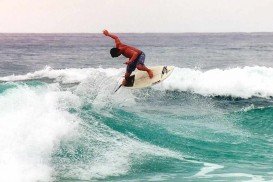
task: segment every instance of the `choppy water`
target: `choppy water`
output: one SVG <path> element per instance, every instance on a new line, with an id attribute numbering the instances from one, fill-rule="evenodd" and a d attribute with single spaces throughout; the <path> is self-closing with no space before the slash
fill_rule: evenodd
<path id="1" fill-rule="evenodd" d="M 122 88 L 115 95 L 113 91 L 125 70 L 122 65 L 124 59 L 111 60 L 108 52 L 112 45 L 112 41 L 98 34 L 0 34 L 0 41 L 0 153 L 0 181 L 163 181 L 273 181 L 273 99 L 273 33 L 260 33 L 258 34 L 121 34 L 121 39 L 130 44 L 137 46 L 145 52 L 147 65 L 172 65 L 176 66 L 172 75 L 161 84 L 146 89 L 136 90 Z"/>

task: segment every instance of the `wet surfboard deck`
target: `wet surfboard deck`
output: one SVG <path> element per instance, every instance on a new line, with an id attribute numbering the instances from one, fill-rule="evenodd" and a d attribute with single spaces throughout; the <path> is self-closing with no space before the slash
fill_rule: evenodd
<path id="1" fill-rule="evenodd" d="M 149 67 L 153 72 L 153 78 L 151 79 L 146 71 L 141 71 L 137 70 L 134 72 L 132 74 L 129 78 L 126 84 L 127 85 L 123 85 L 124 87 L 139 88 L 143 88 L 151 86 L 157 84 L 161 82 L 171 75 L 172 71 L 174 70 L 174 66 L 157 66 L 153 67 Z"/>

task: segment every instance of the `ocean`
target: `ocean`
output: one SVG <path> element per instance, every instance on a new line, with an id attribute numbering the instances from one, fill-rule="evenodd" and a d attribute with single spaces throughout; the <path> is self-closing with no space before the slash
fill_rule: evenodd
<path id="1" fill-rule="evenodd" d="M 135 89 L 121 88 L 118 92 L 112 93 L 125 72 L 125 58 L 121 57 L 112 60 L 109 53 L 114 44 L 113 40 L 100 34 L 0 34 L 0 181 L 30 182 L 61 181 L 69 182 L 84 181 L 273 181 L 273 33 L 186 33 L 182 34 L 118 34 L 124 43 L 137 47 L 146 53 L 146 66 L 165 65 L 174 65 L 175 69 L 171 76 L 161 83 L 149 88 Z"/>

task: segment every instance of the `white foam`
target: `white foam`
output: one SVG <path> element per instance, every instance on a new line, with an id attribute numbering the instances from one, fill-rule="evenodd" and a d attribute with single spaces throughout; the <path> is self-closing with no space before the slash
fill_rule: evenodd
<path id="1" fill-rule="evenodd" d="M 171 76 L 166 80 L 162 84 L 163 88 L 167 90 L 173 90 L 188 91 L 200 94 L 206 96 L 213 96 L 217 95 L 222 96 L 229 96 L 245 98 L 249 98 L 254 96 L 267 98 L 273 95 L 273 68 L 265 67 L 255 66 L 253 67 L 234 68 L 225 70 L 219 69 L 214 69 L 206 71 L 203 71 L 186 68 L 176 68 Z M 156 87 L 156 88 L 160 89 L 160 86 Z"/>
<path id="2" fill-rule="evenodd" d="M 0 169 L 1 173 L 0 177 L 0 181 L 14 181 L 18 182 L 45 181 L 50 181 L 53 172 L 50 163 L 51 155 L 55 148 L 63 137 L 68 137 L 77 125 L 77 118 L 66 111 L 65 107 L 70 107 L 72 103 L 77 105 L 80 104 L 76 96 L 74 96 L 69 92 L 61 92 L 56 85 L 48 87 L 31 88 L 24 86 L 11 89 L 0 95 L 0 163 Z M 67 105 L 65 105 L 64 100 L 68 100 Z"/>
<path id="3" fill-rule="evenodd" d="M 250 104 L 250 105 L 242 108 L 241 111 L 245 112 L 255 109 L 255 105 L 254 104 Z"/>
<path id="4" fill-rule="evenodd" d="M 219 169 L 221 169 L 225 167 L 217 164 L 208 163 L 204 163 L 204 167 L 197 173 L 192 177 L 203 178 L 216 178 L 214 177 L 222 178 L 228 180 L 225 178 L 235 178 L 240 181 L 254 181 L 252 182 L 264 181 L 264 179 L 262 176 L 250 174 L 244 173 L 219 173 L 219 172 L 215 174 L 213 172 Z M 245 180 L 241 179 L 244 178 Z"/>
<path id="5" fill-rule="evenodd" d="M 224 166 L 219 165 L 210 163 L 204 163 L 204 167 L 202 168 L 201 169 L 198 173 L 195 174 L 195 176 L 203 176 L 207 175 L 207 174 L 212 172 L 218 169 L 220 169 L 224 167 Z"/>
<path id="6" fill-rule="evenodd" d="M 254 96 L 267 98 L 273 96 L 273 68 L 257 66 L 249 67 L 242 67 L 244 68 L 218 69 L 213 69 L 205 71 L 187 68 L 180 68 L 176 67 L 172 75 L 161 84 L 160 84 L 153 88 L 158 89 L 173 90 L 188 91 L 206 96 L 229 96 L 245 98 L 249 98 Z M 104 68 L 86 68 L 78 69 L 74 68 L 55 70 L 47 66 L 45 69 L 24 75 L 13 75 L 0 78 L 0 81 L 21 81 L 26 80 L 48 78 L 63 83 L 74 83 L 92 79 L 96 79 L 99 73 L 103 73 L 105 77 L 118 79 L 123 75 L 124 69 L 122 68 L 118 69 L 112 68 L 102 69 Z"/>
<path id="7" fill-rule="evenodd" d="M 97 78 L 94 76 L 96 76 L 98 72 L 103 73 L 105 73 L 105 76 L 109 77 L 114 76 L 120 76 L 122 72 L 123 69 L 107 68 L 109 69 L 97 68 L 84 68 L 80 69 L 80 68 L 54 69 L 48 66 L 47 66 L 42 70 L 36 71 L 32 73 L 28 73 L 24 75 L 12 75 L 0 78 L 0 81 L 22 81 L 27 80 L 38 79 L 47 78 L 56 80 L 57 82 L 66 83 L 74 83 L 81 82 L 88 79 L 93 78 Z"/>

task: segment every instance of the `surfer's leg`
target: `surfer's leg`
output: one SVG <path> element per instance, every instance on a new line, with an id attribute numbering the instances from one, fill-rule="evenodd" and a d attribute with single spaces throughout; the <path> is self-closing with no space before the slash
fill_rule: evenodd
<path id="1" fill-rule="evenodd" d="M 137 67 L 138 70 L 145 71 L 147 72 L 150 78 L 153 78 L 153 72 L 149 69 L 143 64 L 138 64 Z"/>
<path id="2" fill-rule="evenodd" d="M 139 70 L 144 71 L 146 71 L 151 79 L 153 76 L 153 72 L 145 66 L 144 61 L 145 63 L 145 53 L 144 55 L 143 51 L 139 57 L 138 56 L 136 68 Z"/>
<path id="3" fill-rule="evenodd" d="M 122 83 L 122 85 L 126 85 L 129 78 L 131 74 L 131 72 L 126 72 L 125 74 L 125 78 Z"/>
<path id="4" fill-rule="evenodd" d="M 129 76 L 130 78 L 131 72 L 126 72 L 125 75 L 125 80 L 128 80 Z"/>

